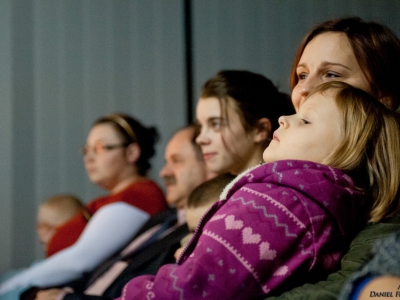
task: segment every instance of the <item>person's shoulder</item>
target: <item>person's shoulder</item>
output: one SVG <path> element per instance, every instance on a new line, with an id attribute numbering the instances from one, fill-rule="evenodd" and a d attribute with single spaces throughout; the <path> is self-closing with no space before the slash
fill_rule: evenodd
<path id="1" fill-rule="evenodd" d="M 155 182 L 146 178 L 144 178 L 132 184 L 125 190 L 123 194 L 118 195 L 118 201 L 126 202 L 139 208 L 143 210 L 152 215 L 161 211 L 168 209 L 168 204 L 165 198 L 164 192 L 162 190 Z"/>
<path id="2" fill-rule="evenodd" d="M 321 281 L 315 284 L 307 284 L 287 291 L 277 297 L 268 297 L 264 300 L 300 300 L 305 299 L 309 300 L 326 299 L 337 299 L 337 298 L 344 283 L 351 274 L 361 268 L 371 257 L 372 249 L 376 242 L 395 233 L 400 231 L 400 216 L 396 216 L 381 222 L 368 224 L 363 230 L 361 230 L 351 243 L 348 251 L 341 260 L 341 269 L 329 275 L 326 281 Z"/>
<path id="3" fill-rule="evenodd" d="M 348 251 L 344 256 L 342 260 L 341 269 L 346 271 L 353 272 L 370 258 L 372 251 L 372 249 L 376 242 L 382 239 L 387 237 L 392 234 L 400 231 L 400 216 L 397 216 L 386 220 L 382 222 L 374 223 L 370 223 L 359 232 L 352 241 L 349 247 Z"/>
<path id="4" fill-rule="evenodd" d="M 353 240 L 350 247 L 361 244 L 364 245 L 365 243 L 372 244 L 376 241 L 380 239 L 384 238 L 393 233 L 400 231 L 400 215 L 393 217 L 380 222 L 374 223 L 370 223 L 362 230 L 358 234 Z"/>
<path id="5" fill-rule="evenodd" d="M 145 191 L 149 192 L 154 191 L 158 192 L 161 191 L 162 193 L 162 190 L 158 184 L 153 180 L 148 178 L 144 178 L 137 181 L 130 185 L 130 187 L 126 190 L 131 191 L 139 191 L 141 192 L 145 190 Z"/>

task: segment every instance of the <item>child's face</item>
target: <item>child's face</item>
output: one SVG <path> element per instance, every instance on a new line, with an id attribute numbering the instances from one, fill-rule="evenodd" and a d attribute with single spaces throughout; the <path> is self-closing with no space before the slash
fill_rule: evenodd
<path id="1" fill-rule="evenodd" d="M 49 206 L 47 205 L 41 205 L 39 208 L 38 212 L 37 221 L 37 233 L 39 240 L 44 247 L 46 247 L 48 243 L 53 236 L 59 223 L 57 216 L 57 212 Z"/>
<path id="2" fill-rule="evenodd" d="M 323 163 L 327 157 L 335 151 L 341 140 L 341 126 L 342 120 L 339 110 L 336 105 L 332 92 L 326 91 L 323 95 L 319 93 L 314 94 L 305 101 L 300 107 L 297 114 L 289 116 L 282 116 L 279 120 L 280 127 L 275 131 L 273 139 L 262 155 L 265 162 L 270 162 L 291 159 L 312 161 L 319 163 Z"/>
<path id="3" fill-rule="evenodd" d="M 188 227 L 190 232 L 194 232 L 202 217 L 208 210 L 212 204 L 212 202 L 210 205 L 206 205 L 194 208 L 187 208 L 186 211 L 186 219 Z"/>

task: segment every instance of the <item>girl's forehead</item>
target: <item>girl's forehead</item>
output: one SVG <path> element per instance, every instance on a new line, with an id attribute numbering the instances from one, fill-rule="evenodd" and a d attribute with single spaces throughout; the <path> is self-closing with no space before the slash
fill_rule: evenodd
<path id="1" fill-rule="evenodd" d="M 220 103 L 218 99 L 214 97 L 211 97 L 207 98 L 200 98 L 197 105 L 196 112 L 196 117 L 199 119 L 203 119 L 211 117 L 220 117 L 221 115 L 221 108 Z"/>
<path id="2" fill-rule="evenodd" d="M 198 121 L 206 121 L 212 118 L 221 118 L 229 120 L 233 119 L 233 120 L 237 118 L 240 119 L 240 115 L 241 111 L 236 102 L 231 98 L 223 99 L 219 99 L 215 97 L 211 97 L 209 98 L 200 98 L 197 105 L 196 112 L 196 116 Z"/>

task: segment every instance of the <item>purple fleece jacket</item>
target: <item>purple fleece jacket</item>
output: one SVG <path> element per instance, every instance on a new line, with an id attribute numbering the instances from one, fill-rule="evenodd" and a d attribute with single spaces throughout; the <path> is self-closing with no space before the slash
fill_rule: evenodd
<path id="1" fill-rule="evenodd" d="M 155 276 L 146 275 L 132 279 L 124 288 L 120 299 L 136 300 L 141 299 L 185 299 L 189 300 L 200 299 L 222 300 L 227 299 L 253 299 L 312 280 L 316 274 L 320 276 L 337 269 L 343 253 L 358 227 L 365 222 L 365 213 L 366 199 L 363 193 L 356 188 L 351 178 L 339 170 L 323 165 L 307 161 L 285 160 L 262 165 L 241 174 L 225 188 L 218 202 L 204 215 L 192 239 L 177 263 L 163 266 Z"/>

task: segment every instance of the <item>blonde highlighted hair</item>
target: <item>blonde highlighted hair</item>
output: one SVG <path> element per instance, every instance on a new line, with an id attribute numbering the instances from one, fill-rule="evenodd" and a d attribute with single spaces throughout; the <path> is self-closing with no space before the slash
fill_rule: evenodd
<path id="1" fill-rule="evenodd" d="M 316 88 L 312 94 L 318 93 L 325 94 L 332 92 L 337 106 L 342 115 L 341 123 L 343 140 L 336 150 L 324 163 L 330 166 L 341 169 L 351 175 L 358 186 L 366 190 L 370 195 L 373 201 L 370 216 L 370 222 L 376 222 L 400 213 L 400 196 L 399 192 L 400 176 L 400 123 L 399 114 L 388 109 L 376 99 L 364 91 L 342 82 L 331 81 L 323 84 Z"/>

